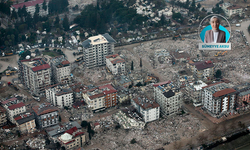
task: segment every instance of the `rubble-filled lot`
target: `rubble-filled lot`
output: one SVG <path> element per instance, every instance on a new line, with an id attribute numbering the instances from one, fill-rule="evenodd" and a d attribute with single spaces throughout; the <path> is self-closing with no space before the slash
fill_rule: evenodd
<path id="1" fill-rule="evenodd" d="M 181 36 L 186 39 L 183 40 L 172 40 L 172 38 L 168 38 L 145 42 L 143 42 L 140 44 L 135 44 L 116 48 L 116 53 L 120 53 L 123 57 L 124 56 L 126 61 L 126 65 L 130 67 L 131 62 L 134 62 L 135 69 L 140 70 L 139 63 L 140 65 L 140 57 L 143 61 L 143 69 L 151 73 L 153 73 L 161 79 L 159 80 L 170 80 L 174 78 L 176 73 L 186 67 L 186 64 L 180 62 L 173 66 L 167 52 L 171 53 L 175 51 L 183 51 L 189 54 L 191 59 L 200 60 L 212 60 L 215 66 L 215 70 L 221 69 L 223 77 L 227 78 L 234 84 L 239 84 L 250 80 L 249 71 L 250 58 L 248 58 L 249 54 L 248 47 L 245 43 L 245 39 L 242 32 L 238 32 L 233 30 L 231 36 L 230 41 L 232 45 L 232 50 L 227 52 L 222 56 L 214 56 L 220 51 L 202 51 L 198 50 L 198 43 L 202 42 L 197 34 L 193 34 Z M 159 58 L 159 57 L 165 57 L 165 59 Z"/>
<path id="2" fill-rule="evenodd" d="M 182 138 L 188 138 L 192 137 L 200 132 L 206 130 L 205 126 L 201 124 L 199 120 L 191 115 L 187 115 L 185 116 L 178 116 L 170 117 L 167 119 L 161 119 L 147 124 L 144 130 L 125 130 L 120 128 L 118 129 L 111 128 L 107 128 L 102 132 L 95 134 L 91 141 L 91 145 L 86 148 L 112 149 L 156 149 L 173 142 Z M 99 120 L 102 122 L 112 122 L 110 116 L 105 120 Z M 136 143 L 131 144 L 131 140 L 135 137 Z"/>
<path id="3" fill-rule="evenodd" d="M 93 84 L 95 84 L 106 81 L 110 81 L 113 77 L 113 75 L 112 74 L 107 72 L 105 66 L 93 68 L 88 69 L 87 67 L 83 66 L 84 67 L 79 67 L 74 70 L 73 73 L 75 77 L 75 80 L 82 83 L 86 85 Z"/>

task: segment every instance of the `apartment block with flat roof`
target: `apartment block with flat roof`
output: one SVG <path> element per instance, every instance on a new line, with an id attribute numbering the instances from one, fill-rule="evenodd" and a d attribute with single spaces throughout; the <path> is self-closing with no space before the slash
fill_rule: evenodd
<path id="1" fill-rule="evenodd" d="M 101 86 L 97 88 L 90 89 L 83 92 L 83 97 L 85 101 L 93 111 L 97 111 L 106 109 L 107 108 L 112 107 L 117 105 L 117 90 L 110 84 L 106 84 L 108 85 Z"/>
<path id="2" fill-rule="evenodd" d="M 54 105 L 53 107 L 50 103 L 44 103 L 37 106 L 35 106 L 31 109 L 33 109 L 36 120 L 36 124 L 38 128 L 43 128 L 58 124 L 59 122 L 59 118 L 58 107 L 57 109 Z"/>
<path id="3" fill-rule="evenodd" d="M 36 58 L 32 59 L 27 59 L 18 61 L 19 68 L 19 72 L 18 77 L 23 85 L 29 89 L 31 93 L 37 95 L 41 95 L 45 94 L 45 87 L 51 85 L 51 69 L 50 65 L 46 62 L 44 58 Z"/>
<path id="4" fill-rule="evenodd" d="M 114 45 L 116 42 L 109 34 L 105 33 L 106 34 L 94 36 L 90 37 L 86 40 L 82 42 L 84 56 L 84 60 L 87 67 L 90 68 L 96 67 L 98 66 L 102 66 L 106 64 L 106 59 L 105 57 L 114 53 Z"/>
<path id="5" fill-rule="evenodd" d="M 0 107 L 0 126 L 3 126 L 7 124 L 7 117 L 6 113 L 7 113 L 5 109 L 1 106 Z"/>
<path id="6" fill-rule="evenodd" d="M 205 109 L 214 117 L 220 117 L 225 114 L 234 109 L 234 108 L 236 101 L 236 90 L 233 90 L 235 89 L 229 87 L 226 83 L 218 82 L 219 83 L 212 84 L 205 87 L 203 87 L 202 96 L 202 102 Z"/>
<path id="7" fill-rule="evenodd" d="M 121 58 L 118 54 L 114 54 L 112 55 L 106 56 L 106 64 L 107 68 L 111 71 L 111 73 L 115 75 L 125 73 L 125 60 Z"/>
<path id="8" fill-rule="evenodd" d="M 142 116 L 145 123 L 153 121 L 159 119 L 160 113 L 160 108 L 159 104 L 152 100 L 146 97 L 137 97 L 133 99 L 131 99 L 131 103 L 135 108 Z"/>
<path id="9" fill-rule="evenodd" d="M 24 103 L 19 101 L 18 99 L 14 97 L 14 98 L 9 99 L 1 102 L 2 106 L 6 109 L 7 115 L 8 118 L 11 123 L 15 124 L 14 116 L 21 114 L 26 112 L 26 107 Z"/>
<path id="10" fill-rule="evenodd" d="M 172 115 L 178 113 L 180 108 L 181 108 L 182 104 L 182 94 L 179 90 L 179 89 L 175 87 L 174 83 L 173 83 L 170 81 L 165 81 L 167 82 L 162 82 L 154 84 L 154 96 L 155 100 L 160 106 L 160 111 L 162 115 Z"/>
<path id="11" fill-rule="evenodd" d="M 61 83 L 68 83 L 68 85 L 71 81 L 71 69 L 70 62 L 63 56 L 56 56 L 58 57 L 54 57 L 50 59 L 50 64 L 52 71 L 52 81 L 54 84 Z"/>
<path id="12" fill-rule="evenodd" d="M 64 108 L 65 106 L 70 107 L 72 107 L 73 101 L 73 92 L 70 87 L 66 84 L 65 85 L 61 84 L 55 84 L 57 85 L 53 85 L 46 87 L 46 100 L 51 103 L 55 106 L 58 106 L 60 108 Z"/>

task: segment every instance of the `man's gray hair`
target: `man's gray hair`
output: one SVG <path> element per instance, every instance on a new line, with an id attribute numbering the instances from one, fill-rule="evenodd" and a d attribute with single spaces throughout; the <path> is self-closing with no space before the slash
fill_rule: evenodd
<path id="1" fill-rule="evenodd" d="M 210 19 L 210 24 L 214 18 L 217 18 L 220 24 L 220 18 L 219 20 L 218 16 L 212 16 Z"/>

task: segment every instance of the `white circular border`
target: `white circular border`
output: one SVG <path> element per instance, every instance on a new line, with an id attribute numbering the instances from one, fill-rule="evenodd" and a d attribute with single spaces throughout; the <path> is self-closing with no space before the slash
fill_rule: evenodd
<path id="1" fill-rule="evenodd" d="M 223 16 L 219 14 L 211 14 L 209 15 L 204 18 L 203 19 L 200 23 L 198 30 L 198 36 L 199 36 L 201 41 L 203 42 L 200 36 L 200 30 L 202 22 L 206 19 L 211 16 L 219 16 L 223 18 L 225 20 L 226 20 L 230 28 L 230 36 L 227 42 L 227 44 L 230 39 L 231 35 L 231 26 L 228 20 Z"/>

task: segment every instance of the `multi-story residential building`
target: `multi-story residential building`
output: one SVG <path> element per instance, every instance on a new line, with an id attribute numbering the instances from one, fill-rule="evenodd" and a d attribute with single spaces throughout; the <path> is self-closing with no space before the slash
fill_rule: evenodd
<path id="1" fill-rule="evenodd" d="M 15 124 L 14 116 L 21 114 L 26 112 L 26 107 L 24 103 L 19 101 L 18 99 L 14 97 L 14 98 L 9 99 L 2 102 L 1 101 L 2 106 L 6 109 L 7 115 L 8 118 L 11 123 Z"/>
<path id="2" fill-rule="evenodd" d="M 46 97 L 47 101 L 51 103 L 55 106 L 58 106 L 60 108 L 64 108 L 65 106 L 70 107 L 72 107 L 73 101 L 73 92 L 70 87 L 66 84 L 65 85 L 61 84 L 56 84 L 54 85 L 53 85 L 46 87 L 45 92 L 46 90 Z"/>
<path id="3" fill-rule="evenodd" d="M 220 117 L 225 114 L 232 110 L 234 108 L 236 100 L 236 90 L 232 89 L 234 88 L 229 88 L 229 87 L 226 83 L 218 82 L 219 83 L 212 84 L 205 87 L 203 87 L 202 96 L 202 102 L 205 109 L 214 117 Z"/>
<path id="4" fill-rule="evenodd" d="M 118 105 L 117 104 L 117 90 L 110 84 L 106 84 L 108 85 L 101 86 L 97 88 L 91 89 L 83 92 L 83 97 L 85 101 L 94 112 L 101 110 L 103 110 L 110 107 Z"/>
<path id="5" fill-rule="evenodd" d="M 187 84 L 186 83 L 186 87 L 184 89 L 185 94 L 190 101 L 194 103 L 195 107 L 197 104 L 201 104 L 202 100 L 201 93 L 203 92 L 201 92 L 203 87 L 207 86 L 207 84 L 200 80 L 194 82 Z"/>
<path id="6" fill-rule="evenodd" d="M 46 2 L 47 8 L 45 11 L 42 6 L 43 6 L 43 4 L 44 0 L 31 0 L 33 1 L 29 1 L 16 4 L 11 6 L 11 12 L 13 9 L 17 12 L 19 8 L 23 8 L 25 5 L 27 12 L 31 14 L 31 16 L 34 16 L 34 14 L 36 10 L 36 5 L 40 6 L 39 7 L 39 15 L 42 16 L 47 16 L 48 14 L 48 3 L 49 1 L 47 0 Z"/>
<path id="7" fill-rule="evenodd" d="M 153 121 L 159 119 L 160 113 L 160 108 L 159 103 L 158 105 L 155 101 L 148 99 L 150 98 L 142 97 L 137 97 L 133 99 L 131 99 L 131 103 L 135 108 L 142 116 L 145 123 Z"/>
<path id="8" fill-rule="evenodd" d="M 7 118 L 6 111 L 1 105 L 0 108 L 0 126 L 3 126 L 7 124 Z"/>
<path id="9" fill-rule="evenodd" d="M 121 58 L 118 54 L 114 54 L 112 55 L 106 56 L 106 65 L 109 70 L 110 70 L 113 75 L 115 75 L 125 73 L 125 60 Z"/>
<path id="10" fill-rule="evenodd" d="M 44 103 L 38 106 L 35 106 L 32 108 L 34 112 L 36 120 L 36 124 L 38 128 L 43 128 L 58 124 L 59 123 L 59 119 L 58 108 L 57 108 L 54 106 L 52 106 L 48 103 Z"/>
<path id="11" fill-rule="evenodd" d="M 52 71 L 52 81 L 54 84 L 61 83 L 70 83 L 71 81 L 71 69 L 70 62 L 68 60 L 67 61 L 63 55 L 61 56 L 54 57 L 50 59 L 50 64 Z"/>
<path id="12" fill-rule="evenodd" d="M 90 68 L 98 66 L 101 66 L 106 64 L 106 59 L 105 57 L 114 53 L 114 44 L 117 42 L 108 34 L 106 33 L 102 35 L 93 36 L 82 42 L 84 56 L 84 60 L 87 67 Z"/>
<path id="13" fill-rule="evenodd" d="M 225 13 L 227 17 L 232 17 L 230 16 L 237 15 L 242 16 L 243 12 L 243 7 L 236 5 L 234 5 L 228 2 L 224 2 L 226 3 L 223 3 L 219 5 L 223 10 Z"/>
<path id="14" fill-rule="evenodd" d="M 45 92 L 45 87 L 51 85 L 51 68 L 49 64 L 42 58 L 37 58 L 33 59 L 28 59 L 22 60 L 18 62 L 19 68 L 19 72 L 18 77 L 22 84 L 29 89 L 32 94 L 39 95 L 43 95 Z"/>
<path id="15" fill-rule="evenodd" d="M 187 66 L 193 73 L 194 78 L 204 80 L 202 79 L 206 80 L 210 80 L 214 75 L 214 63 L 213 65 L 212 61 L 200 61 L 202 62 L 187 63 Z"/>
<path id="16" fill-rule="evenodd" d="M 160 106 L 160 111 L 162 115 L 172 115 L 178 113 L 180 108 L 181 108 L 182 104 L 182 94 L 179 90 L 179 89 L 175 87 L 173 83 L 171 81 L 167 81 L 165 82 L 161 82 L 153 85 L 154 87 L 154 96 L 155 100 Z"/>
<path id="17" fill-rule="evenodd" d="M 250 83 L 246 83 L 238 85 L 234 87 L 233 87 L 237 92 L 236 105 L 236 109 L 244 110 L 245 108 L 249 108 L 250 98 Z"/>
<path id="18" fill-rule="evenodd" d="M 58 137 L 58 141 L 60 142 L 62 147 L 66 147 L 64 148 L 68 150 L 71 149 L 76 149 L 76 148 L 84 146 L 86 140 L 85 139 L 85 133 L 78 129 L 76 128 L 78 127 L 74 127 L 70 129 L 65 132 L 65 133 Z"/>
<path id="19" fill-rule="evenodd" d="M 31 133 L 35 131 L 36 129 L 35 118 L 34 114 L 33 114 L 29 112 L 30 113 L 21 114 L 17 116 L 14 117 L 16 124 L 21 133 Z"/>

